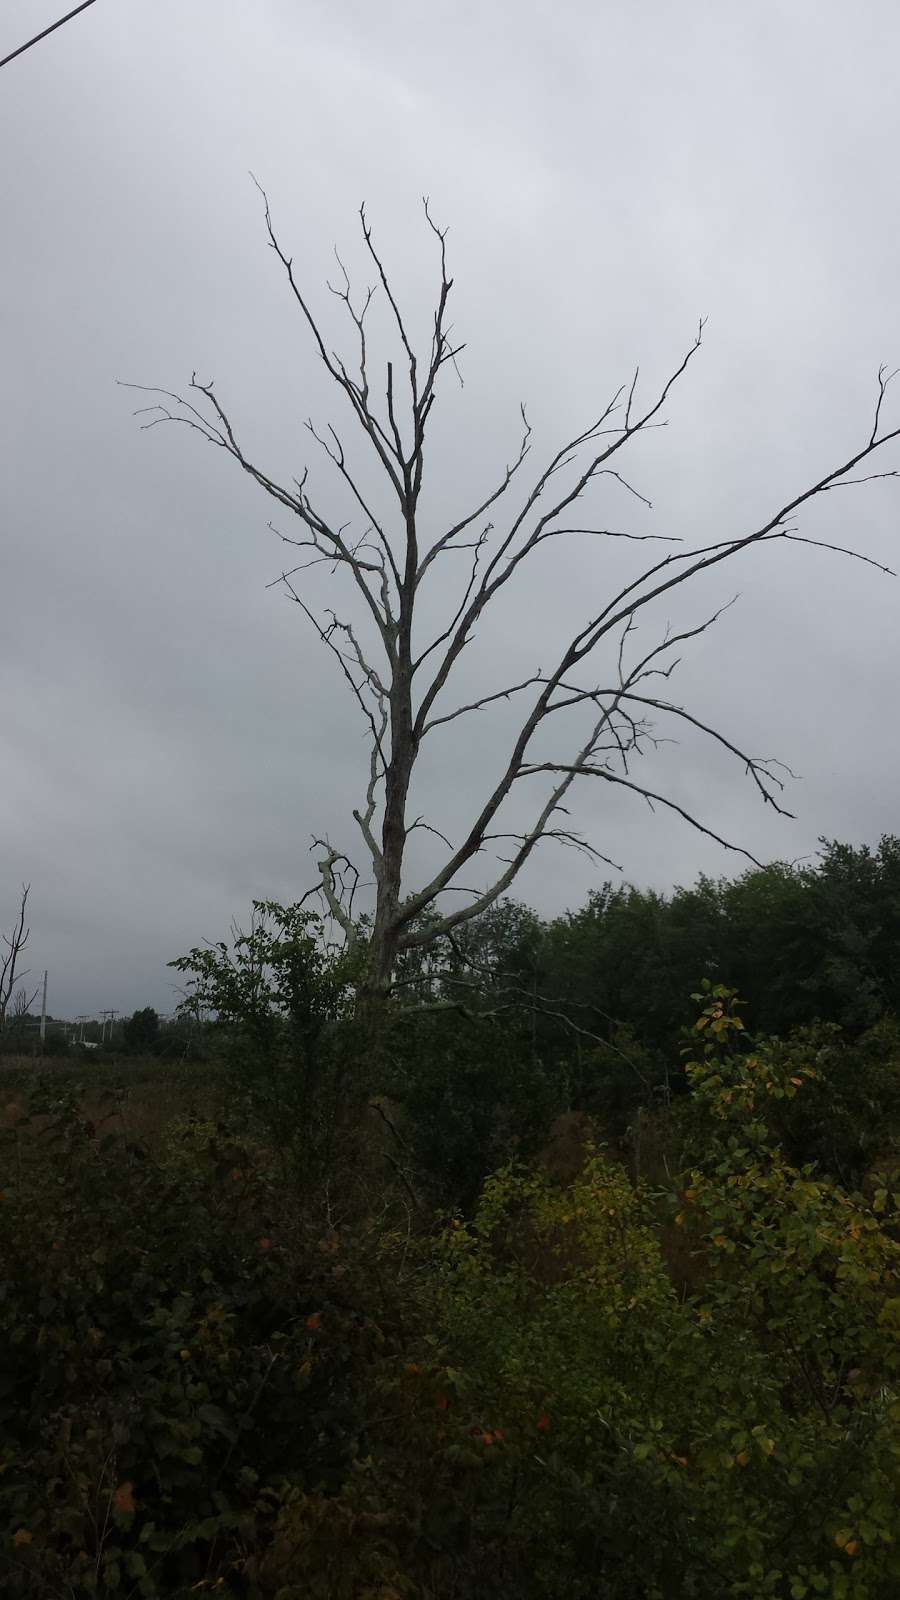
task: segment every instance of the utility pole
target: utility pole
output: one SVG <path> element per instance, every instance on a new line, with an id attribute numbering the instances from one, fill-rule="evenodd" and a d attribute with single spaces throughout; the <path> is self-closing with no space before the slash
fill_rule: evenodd
<path id="1" fill-rule="evenodd" d="M 87 1014 L 79 1014 L 75 1020 L 80 1025 L 79 1028 L 78 1043 L 82 1043 L 84 1034 L 84 1024 L 86 1020 L 88 1020 Z"/>
<path id="2" fill-rule="evenodd" d="M 116 1008 L 109 1008 L 99 1012 L 102 1019 L 101 1038 L 101 1043 L 106 1040 L 107 1019 L 109 1023 L 109 1034 L 110 1040 L 112 1035 L 112 1028 L 114 1019 L 118 1016 L 118 1012 Z"/>
<path id="3" fill-rule="evenodd" d="M 42 1053 L 46 1035 L 47 999 L 48 971 L 45 969 L 43 980 L 42 1009 L 40 1029 L 40 1037 Z"/>

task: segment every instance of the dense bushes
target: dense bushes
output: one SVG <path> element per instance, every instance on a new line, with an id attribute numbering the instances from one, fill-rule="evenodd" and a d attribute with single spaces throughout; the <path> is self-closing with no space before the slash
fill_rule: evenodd
<path id="1" fill-rule="evenodd" d="M 361 1381 L 384 1336 L 378 1321 L 379 1281 L 367 1268 L 372 1232 L 361 1221 L 348 1247 L 328 1211 L 298 1210 L 267 1166 L 265 1154 L 211 1128 L 176 1128 L 157 1152 L 115 1134 L 94 1138 L 74 1105 L 36 1092 L 29 1113 L 5 1133 L 5 1169 L 11 1178 L 2 1203 L 0 1518 L 3 1522 L 7 1592 L 167 1596 L 240 1565 L 246 1552 L 259 1548 L 289 1487 L 339 1488 L 357 1450 Z"/>
<path id="2" fill-rule="evenodd" d="M 533 946 L 531 979 L 537 990 L 566 1003 L 574 1019 L 604 1034 L 612 1017 L 629 1026 L 646 1047 L 672 1054 L 689 1015 L 688 995 L 705 978 L 730 985 L 750 997 L 753 1027 L 782 1035 L 797 1026 L 826 1020 L 855 1035 L 900 1010 L 900 839 L 886 835 L 875 850 L 825 841 L 817 863 L 756 868 L 733 880 L 704 878 L 669 895 L 608 885 L 590 896 L 584 908 L 545 926 Z"/>
<path id="3" fill-rule="evenodd" d="M 653 1115 L 686 1087 L 677 1065 L 682 1033 L 691 1016 L 690 994 L 704 981 L 724 983 L 750 996 L 747 1020 L 758 1033 L 782 1037 L 822 1066 L 798 1118 L 784 1117 L 778 1131 L 794 1161 L 814 1161 L 845 1183 L 857 1183 L 876 1152 L 884 1152 L 900 1123 L 898 1076 L 890 1064 L 899 1049 L 896 1018 L 900 1005 L 900 840 L 885 836 L 876 850 L 828 843 L 815 865 L 757 868 L 734 880 L 705 880 L 669 895 L 605 886 L 578 911 L 548 924 L 514 903 L 503 903 L 428 955 L 418 974 L 418 999 L 458 1005 L 469 1017 L 465 1028 L 454 1015 L 445 1035 L 433 1020 L 415 1027 L 426 1030 L 429 1046 L 408 1076 L 410 1108 L 464 1134 L 467 1117 L 478 1122 L 465 1149 L 506 1154 L 483 1133 L 486 1103 L 505 1104 L 499 1080 L 520 1081 L 519 1102 L 526 1141 L 529 1102 L 596 1115 L 610 1139 L 625 1140 L 640 1116 Z M 453 1140 L 432 1132 L 431 1147 L 449 1156 Z M 443 1072 L 448 1081 L 442 1105 L 437 1082 Z M 471 1163 L 479 1179 L 492 1163 Z M 456 1087 L 468 1073 L 467 1089 L 456 1096 Z M 471 1046 L 472 1072 L 464 1066 Z"/>
<path id="4" fill-rule="evenodd" d="M 556 1090 L 486 1019 L 453 1036 L 439 1012 L 420 1040 L 423 1085 L 412 1086 L 413 1047 L 391 1057 L 391 1070 L 409 1081 L 395 1141 L 384 1152 L 371 1125 L 337 1122 L 328 1174 L 301 1183 L 260 1120 L 176 1119 L 148 1145 L 116 1114 L 111 1137 L 50 1079 L 3 1131 L 5 1186 L 0 1208 L 0 1543 L 10 1595 L 164 1599 L 212 1590 L 237 1597 L 468 1600 L 485 1592 L 524 1597 L 604 1596 L 604 1600 L 805 1600 L 891 1600 L 900 1585 L 900 1234 L 894 1178 L 881 1154 L 866 1168 L 864 1193 L 835 1183 L 794 1151 L 817 1139 L 856 1076 L 886 1108 L 900 1067 L 888 1031 L 845 1055 L 832 1035 L 751 1042 L 729 991 L 703 989 L 681 1095 L 655 1113 L 672 1181 L 635 1185 L 615 1150 L 594 1149 L 571 1182 L 553 1182 L 535 1161 L 502 1165 L 466 1211 L 430 1220 L 429 1192 L 475 1189 L 479 1165 L 517 1140 L 519 1156 L 538 1142 Z M 478 1089 L 478 1052 L 490 1089 Z"/>

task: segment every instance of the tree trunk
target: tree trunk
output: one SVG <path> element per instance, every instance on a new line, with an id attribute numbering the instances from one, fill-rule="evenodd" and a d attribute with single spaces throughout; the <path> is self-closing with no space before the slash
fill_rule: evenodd
<path id="1" fill-rule="evenodd" d="M 377 1031 L 384 1014 L 399 950 L 400 932 L 398 925 L 404 855 L 407 835 L 406 811 L 409 787 L 415 753 L 412 712 L 411 675 L 408 648 L 401 645 L 402 656 L 391 696 L 391 756 L 385 779 L 385 801 L 382 831 L 382 854 L 378 872 L 376 906 L 368 963 L 357 1006 L 357 1013 L 371 1031 Z"/>

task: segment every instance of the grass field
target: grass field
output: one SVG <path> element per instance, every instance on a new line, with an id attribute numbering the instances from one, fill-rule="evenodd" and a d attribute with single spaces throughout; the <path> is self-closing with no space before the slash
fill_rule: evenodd
<path id="1" fill-rule="evenodd" d="M 12 1127 L 24 1116 L 27 1092 L 37 1084 L 58 1087 L 61 1095 L 73 1095 L 84 1119 L 99 1133 L 108 1129 L 153 1142 L 173 1120 L 214 1116 L 222 1103 L 221 1076 L 216 1064 L 169 1062 L 155 1058 L 111 1058 L 98 1061 L 45 1059 L 20 1056 L 0 1060 L 0 1127 Z"/>

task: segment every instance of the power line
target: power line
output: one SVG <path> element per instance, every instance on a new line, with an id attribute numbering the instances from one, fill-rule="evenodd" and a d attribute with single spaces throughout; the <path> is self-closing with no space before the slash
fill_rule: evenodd
<path id="1" fill-rule="evenodd" d="M 0 61 L 0 69 L 81 12 L 93 4 L 96 0 L 82 0 L 84 2 L 12 52 Z"/>

